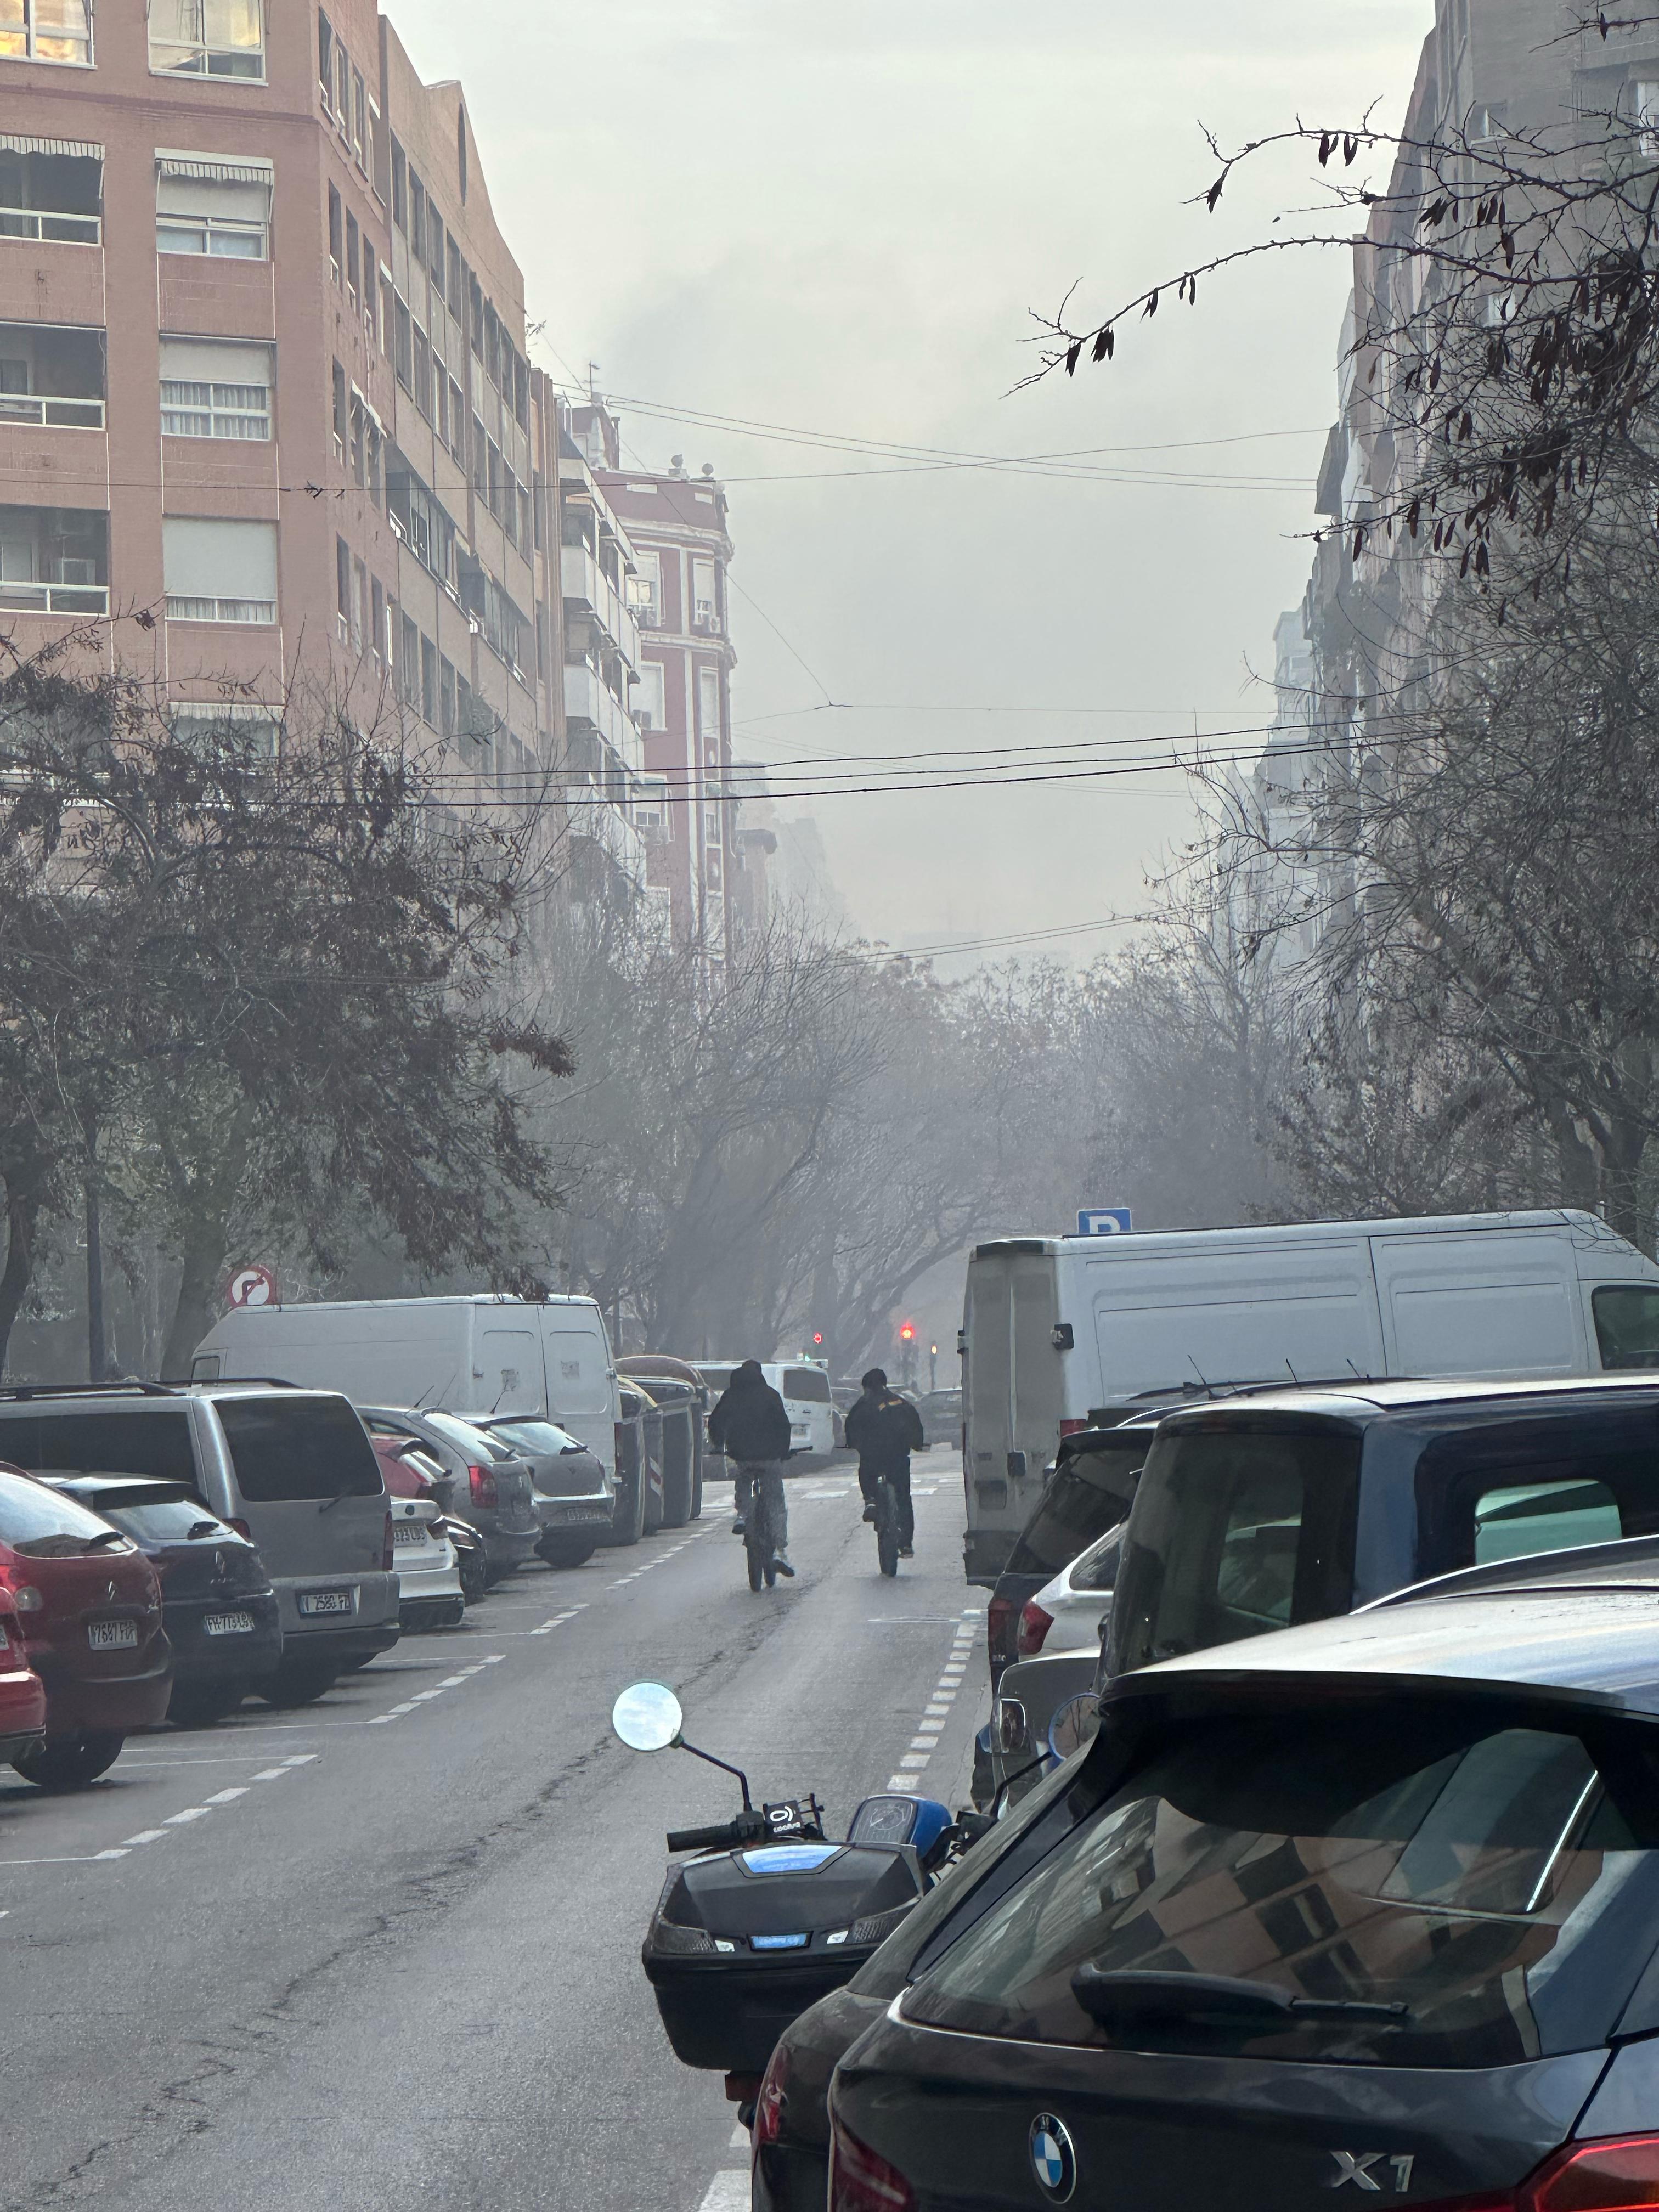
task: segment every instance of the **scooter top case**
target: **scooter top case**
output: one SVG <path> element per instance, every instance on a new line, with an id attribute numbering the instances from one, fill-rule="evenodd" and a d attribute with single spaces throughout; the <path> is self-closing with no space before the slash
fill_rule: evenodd
<path id="1" fill-rule="evenodd" d="M 780 2035 L 808 2007 L 848 1979 L 915 1905 L 927 1885 L 916 1842 L 861 1842 L 859 1835 L 927 1827 L 924 1852 L 950 1815 L 928 1800 L 866 1800 L 848 1842 L 762 1843 L 692 1859 L 671 1869 L 641 1950 L 642 1962 L 676 2057 L 690 2067 L 758 2075 Z"/>

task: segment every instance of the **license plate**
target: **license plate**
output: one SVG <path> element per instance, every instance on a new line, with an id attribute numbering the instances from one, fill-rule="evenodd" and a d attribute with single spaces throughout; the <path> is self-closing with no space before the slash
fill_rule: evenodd
<path id="1" fill-rule="evenodd" d="M 204 1614 L 202 1623 L 204 1634 L 210 1636 L 224 1636 L 253 1632 L 256 1625 L 254 1616 L 240 1610 L 228 1613 Z"/>
<path id="2" fill-rule="evenodd" d="M 130 1620 L 94 1621 L 88 1625 L 88 1640 L 92 1650 L 112 1650 L 137 1648 L 139 1639 L 137 1624 Z"/>
<path id="3" fill-rule="evenodd" d="M 393 1523 L 392 1536 L 394 1546 L 418 1545 L 425 1541 L 425 1531 L 421 1523 L 406 1522 Z"/>
<path id="4" fill-rule="evenodd" d="M 332 1590 L 301 1594 L 296 1600 L 296 1609 L 301 1616 L 349 1615 L 355 1611 L 355 1593 L 350 1590 Z"/>

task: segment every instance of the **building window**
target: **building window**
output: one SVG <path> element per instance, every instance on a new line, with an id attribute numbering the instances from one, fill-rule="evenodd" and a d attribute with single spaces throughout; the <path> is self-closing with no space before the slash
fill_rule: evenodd
<path id="1" fill-rule="evenodd" d="M 364 562 L 358 557 L 353 561 L 352 593 L 350 614 L 350 641 L 353 650 L 362 652 L 364 642 L 364 625 L 368 607 L 368 574 Z"/>
<path id="2" fill-rule="evenodd" d="M 102 168 L 101 149 L 59 153 L 40 150 L 15 150 L 0 147 L 0 241 L 8 239 L 99 245 L 101 241 Z"/>
<path id="3" fill-rule="evenodd" d="M 319 78 L 325 109 L 328 108 L 331 101 L 332 84 L 332 28 L 327 15 L 319 8 L 318 14 L 318 39 Z"/>
<path id="4" fill-rule="evenodd" d="M 641 549 L 636 553 L 637 570 L 628 584 L 628 602 L 642 626 L 659 627 L 662 620 L 662 586 L 660 554 L 654 550 Z"/>
<path id="5" fill-rule="evenodd" d="M 337 360 L 332 362 L 331 373 L 332 430 L 335 460 L 342 468 L 345 467 L 349 437 L 347 384 L 343 366 Z"/>
<path id="6" fill-rule="evenodd" d="M 395 319 L 395 336 L 394 356 L 397 380 L 407 390 L 413 393 L 413 359 L 411 320 L 408 308 L 401 298 L 394 295 Z"/>
<path id="7" fill-rule="evenodd" d="M 174 702 L 169 711 L 174 736 L 181 742 L 204 752 L 220 749 L 233 750 L 257 759 L 275 759 L 280 748 L 281 710 L 254 703 L 224 703 L 215 702 Z"/>
<path id="8" fill-rule="evenodd" d="M 417 322 L 412 327 L 413 379 L 412 390 L 416 406 L 423 417 L 430 422 L 434 413 L 432 390 L 432 360 L 427 333 Z"/>
<path id="9" fill-rule="evenodd" d="M 344 264 L 348 295 L 354 313 L 359 309 L 361 288 L 361 263 L 359 228 L 355 216 L 348 214 L 345 219 L 345 256 Z"/>
<path id="10" fill-rule="evenodd" d="M 371 647 L 377 660 L 383 659 L 386 639 L 386 603 L 383 587 L 379 579 L 374 577 L 371 583 L 371 624 L 370 637 Z"/>
<path id="11" fill-rule="evenodd" d="M 693 628 L 697 630 L 714 631 L 719 628 L 716 593 L 716 569 L 713 560 L 699 556 L 693 559 Z"/>
<path id="12" fill-rule="evenodd" d="M 459 195 L 463 204 L 466 202 L 468 191 L 468 163 L 466 121 L 464 108 L 458 112 L 458 170 Z"/>
<path id="13" fill-rule="evenodd" d="M 215 518 L 168 517 L 163 520 L 164 572 L 167 615 L 170 620 L 246 624 L 273 624 L 276 617 L 277 542 L 276 523 Z"/>
<path id="14" fill-rule="evenodd" d="M 149 0 L 149 60 L 152 71 L 262 81 L 265 76 L 264 0 Z"/>
<path id="15" fill-rule="evenodd" d="M 718 671 L 711 666 L 698 669 L 697 696 L 698 725 L 700 733 L 706 737 L 717 735 L 720 728 L 720 682 Z"/>
<path id="16" fill-rule="evenodd" d="M 1659 152 L 1659 79 L 1636 80 L 1632 85 L 1632 105 L 1634 116 L 1639 128 L 1640 149 L 1645 155 L 1651 155 Z"/>
<path id="17" fill-rule="evenodd" d="M 105 333 L 100 329 L 28 323 L 0 323 L 0 422 L 45 428 L 76 428 L 100 429 L 105 426 Z"/>
<path id="18" fill-rule="evenodd" d="M 92 60 L 90 0 L 0 0 L 0 57 L 55 64 L 88 66 Z"/>
<path id="19" fill-rule="evenodd" d="M 64 616 L 107 615 L 108 610 L 108 517 L 106 512 L 0 505 L 0 609 Z"/>
<path id="20" fill-rule="evenodd" d="M 264 442 L 271 437 L 272 349 L 269 345 L 163 337 L 161 343 L 161 429 L 167 435 Z"/>
<path id="21" fill-rule="evenodd" d="M 392 210 L 393 222 L 398 230 L 407 235 L 407 175 L 405 157 L 401 145 L 393 136 L 391 146 Z"/>
<path id="22" fill-rule="evenodd" d="M 640 680 L 635 701 L 638 719 L 643 729 L 662 732 L 666 726 L 665 700 L 665 670 L 660 663 L 644 661 L 640 669 Z"/>
<path id="23" fill-rule="evenodd" d="M 353 480 L 360 489 L 367 486 L 364 404 L 361 394 L 354 389 L 350 396 L 349 418 L 350 462 L 350 471 Z"/>
<path id="24" fill-rule="evenodd" d="M 465 300 L 462 262 L 457 240 L 452 230 L 447 240 L 447 297 L 452 313 L 459 321 L 465 317 Z"/>
<path id="25" fill-rule="evenodd" d="M 159 153 L 157 156 L 157 249 L 162 253 L 265 259 L 269 258 L 269 232 L 273 170 L 268 162 L 228 161 L 216 155 Z"/>
<path id="26" fill-rule="evenodd" d="M 436 648 L 432 641 L 422 635 L 420 641 L 421 661 L 421 709 L 422 719 L 435 729 L 438 724 L 439 707 L 439 682 Z"/>
<path id="27" fill-rule="evenodd" d="M 331 184 L 327 189 L 327 231 L 331 277 L 337 289 L 342 284 L 344 249 L 343 210 L 342 198 L 337 187 Z"/>
<path id="28" fill-rule="evenodd" d="M 355 159 L 359 168 L 367 175 L 368 110 L 366 86 L 362 72 L 354 68 L 352 87 L 352 146 Z"/>
<path id="29" fill-rule="evenodd" d="M 343 647 L 349 641 L 350 578 L 350 551 L 343 539 L 337 537 L 337 635 Z"/>
<path id="30" fill-rule="evenodd" d="M 389 360 L 392 355 L 395 322 L 394 294 L 391 276 L 383 268 L 380 276 L 380 342 L 382 356 Z"/>
<path id="31" fill-rule="evenodd" d="M 424 265 L 426 259 L 426 199 L 422 181 L 411 166 L 409 172 L 410 239 L 410 252 L 416 261 Z"/>

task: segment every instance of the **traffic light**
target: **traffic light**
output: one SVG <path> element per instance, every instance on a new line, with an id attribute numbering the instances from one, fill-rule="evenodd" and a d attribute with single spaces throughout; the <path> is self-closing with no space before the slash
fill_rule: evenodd
<path id="1" fill-rule="evenodd" d="M 823 1341 L 823 1337 L 822 1332 L 814 1332 L 812 1340 L 815 1346 L 821 1346 Z"/>
<path id="2" fill-rule="evenodd" d="M 899 1333 L 901 1341 L 907 1345 L 913 1343 L 916 1334 L 914 1324 L 906 1321 L 901 1327 Z"/>

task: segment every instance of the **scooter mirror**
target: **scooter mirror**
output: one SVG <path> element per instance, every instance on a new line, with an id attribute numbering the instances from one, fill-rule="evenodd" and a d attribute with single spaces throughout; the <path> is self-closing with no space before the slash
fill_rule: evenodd
<path id="1" fill-rule="evenodd" d="M 638 1752 L 651 1753 L 673 1747 L 679 1741 L 683 1721 L 682 1707 L 675 1693 L 665 1686 L 649 1681 L 634 1684 L 619 1694 L 612 1708 L 611 1723 L 615 1734 L 627 1747 Z"/>

